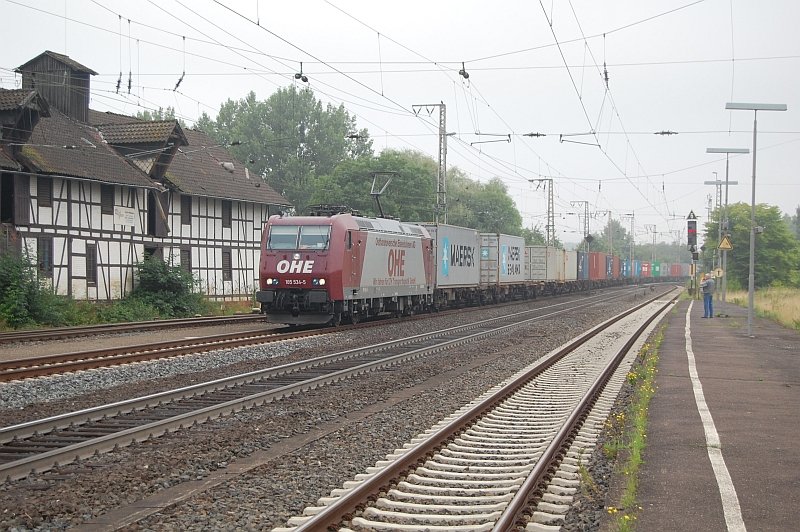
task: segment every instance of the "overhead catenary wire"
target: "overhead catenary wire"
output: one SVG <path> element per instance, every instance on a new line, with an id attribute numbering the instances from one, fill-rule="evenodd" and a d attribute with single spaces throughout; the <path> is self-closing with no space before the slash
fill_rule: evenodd
<path id="1" fill-rule="evenodd" d="M 467 95 L 470 97 L 471 104 L 470 108 L 477 109 L 480 115 L 482 115 L 484 119 L 488 116 L 485 112 L 480 103 L 477 97 L 477 93 L 473 91 L 472 93 Z M 539 164 L 539 171 L 533 172 L 538 175 L 542 170 L 541 166 L 545 166 L 544 173 L 559 175 L 555 172 L 546 168 L 549 166 L 545 161 L 545 165 L 541 165 L 541 158 Z M 507 168 L 503 173 L 504 176 L 507 170 L 511 172 L 517 171 L 524 174 L 523 169 L 519 169 L 515 168 L 516 157 L 514 157 L 511 162 L 513 167 Z M 379 57 L 379 63 L 381 66 L 381 70 L 385 72 L 387 71 L 386 66 L 389 62 L 383 61 L 384 57 Z M 603 122 L 605 122 L 608 117 L 608 114 L 603 114 L 602 117 L 598 116 L 597 119 L 598 121 L 594 124 L 600 123 L 602 127 Z M 162 90 L 157 87 L 149 87 L 147 90 L 151 97 L 150 99 L 153 100 L 153 94 L 150 90 Z M 608 131 L 607 134 L 610 135 L 626 135 L 626 134 L 625 132 L 620 132 L 616 131 L 614 132 Z M 396 128 L 391 133 L 393 137 L 398 137 L 402 136 L 402 133 L 398 132 Z M 631 176 L 641 187 L 643 181 L 637 176 Z M 627 135 L 642 134 L 652 134 L 652 132 L 629 132 Z M 600 135 L 602 134 L 601 127 L 598 127 L 595 124 L 594 130 Z M 514 143 L 511 144 L 516 147 L 517 138 L 520 135 L 514 134 Z M 650 173 L 641 171 L 643 172 L 637 172 L 641 175 L 647 177 Z M 603 142 L 599 143 L 605 146 L 607 139 L 601 137 Z M 479 155 L 483 158 L 488 156 L 487 152 L 485 152 Z M 250 75 L 250 72 L 241 72 L 241 75 Z M 524 143 L 529 146 L 533 146 L 532 141 Z M 386 126 L 384 123 L 382 126 L 377 126 L 385 130 Z M 380 39 L 384 44 L 388 42 L 388 40 Z M 398 111 L 394 111 L 398 114 L 404 114 L 404 112 Z M 473 68 L 469 68 L 473 72 L 479 71 Z M 663 174 L 659 172 L 653 175 L 658 176 Z M 283 69 L 279 68 L 274 69 L 279 72 Z M 465 89 L 465 95 L 466 93 L 466 87 L 462 85 L 462 89 Z M 583 92 L 584 97 L 586 96 L 585 88 Z M 380 124 L 381 120 L 380 119 L 375 122 Z M 537 165 L 535 164 L 531 166 L 535 169 Z M 381 88 L 381 92 L 385 92 L 382 86 Z M 491 175 L 491 170 L 486 174 Z M 311 65 L 314 62 L 309 62 L 308 65 Z M 560 68 L 567 68 L 564 66 L 560 66 Z M 339 75 L 334 72 L 330 74 Z M 328 74 L 320 73 L 320 75 L 326 75 Z M 309 71 L 313 70 L 309 66 Z M 480 81 L 480 76 L 478 76 L 478 81 Z M 688 134 L 685 132 L 680 132 L 683 134 Z M 587 180 L 593 179 L 595 178 L 587 178 Z M 382 36 L 381 32 L 377 34 Z M 496 156 L 496 153 L 490 155 Z M 618 179 L 614 177 L 609 179 Z M 571 177 L 564 176 L 568 179 Z M 330 62 L 331 64 L 335 64 L 334 62 Z M 269 76 L 273 76 L 273 74 L 269 74 Z M 194 69 L 192 74 L 195 74 Z M 350 70 L 348 69 L 341 69 L 344 70 Z M 324 70 L 323 68 L 318 70 Z M 498 158 L 502 160 L 502 157 Z M 473 74 L 473 79 L 475 77 Z M 667 172 L 668 174 L 672 172 Z M 591 114 L 594 116 L 594 113 Z M 602 188 L 605 190 L 605 187 Z M 460 101 L 460 99 L 456 101 Z M 547 139 L 548 141 L 551 139 Z M 586 46 L 585 49 L 586 52 Z"/>

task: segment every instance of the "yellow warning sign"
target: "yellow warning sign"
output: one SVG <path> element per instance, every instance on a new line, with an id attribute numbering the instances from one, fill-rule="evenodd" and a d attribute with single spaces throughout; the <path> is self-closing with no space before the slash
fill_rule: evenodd
<path id="1" fill-rule="evenodd" d="M 733 250 L 733 247 L 731 242 L 729 236 L 724 236 L 721 241 L 718 247 L 719 250 L 724 250 L 728 251 Z"/>

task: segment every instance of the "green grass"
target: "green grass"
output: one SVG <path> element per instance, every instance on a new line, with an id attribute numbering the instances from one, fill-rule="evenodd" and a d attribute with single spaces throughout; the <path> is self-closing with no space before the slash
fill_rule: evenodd
<path id="1" fill-rule="evenodd" d="M 777 322 L 787 327 L 800 331 L 800 289 L 776 287 L 777 288 L 767 288 L 755 291 L 754 296 L 754 309 L 757 315 Z M 748 307 L 748 291 L 728 291 L 727 296 L 727 301 L 743 307 Z"/>
<path id="2" fill-rule="evenodd" d="M 628 373 L 627 378 L 633 389 L 632 399 L 626 410 L 612 414 L 606 424 L 606 429 L 609 439 L 603 449 L 609 458 L 618 460 L 617 470 L 625 484 L 617 504 L 608 506 L 607 511 L 614 519 L 618 531 L 627 532 L 634 529 L 638 513 L 641 509 L 637 501 L 638 491 L 639 471 L 642 464 L 642 454 L 646 446 L 649 404 L 656 391 L 655 383 L 658 361 L 658 349 L 663 339 L 663 326 L 640 351 L 640 362 Z"/>

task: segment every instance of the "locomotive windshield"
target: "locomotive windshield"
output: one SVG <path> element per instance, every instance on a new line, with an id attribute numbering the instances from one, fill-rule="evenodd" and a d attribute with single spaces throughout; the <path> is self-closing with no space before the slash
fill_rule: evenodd
<path id="1" fill-rule="evenodd" d="M 270 230 L 270 234 L 267 246 L 269 250 L 288 250 L 303 249 L 324 250 L 328 249 L 330 232 L 330 226 L 301 226 L 293 225 L 291 226 L 272 226 Z"/>

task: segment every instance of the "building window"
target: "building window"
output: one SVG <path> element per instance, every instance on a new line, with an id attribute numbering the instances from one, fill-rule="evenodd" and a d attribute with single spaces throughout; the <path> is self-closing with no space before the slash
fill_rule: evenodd
<path id="1" fill-rule="evenodd" d="M 52 237 L 39 237 L 37 240 L 37 260 L 38 270 L 41 276 L 51 278 L 53 274 L 53 241 Z"/>
<path id="2" fill-rule="evenodd" d="M 163 248 L 156 246 L 149 245 L 145 245 L 143 252 L 143 260 L 154 259 L 163 260 Z"/>
<path id="3" fill-rule="evenodd" d="M 37 177 L 37 197 L 39 206 L 47 207 L 51 207 L 53 198 L 52 189 L 52 178 L 46 177 Z"/>
<path id="4" fill-rule="evenodd" d="M 222 226 L 226 228 L 230 228 L 232 224 L 232 206 L 230 200 L 222 200 Z"/>
<path id="5" fill-rule="evenodd" d="M 182 269 L 188 272 L 191 272 L 191 249 L 180 249 L 180 265 Z"/>
<path id="6" fill-rule="evenodd" d="M 101 184 L 101 214 L 114 214 L 114 185 Z"/>
<path id="7" fill-rule="evenodd" d="M 86 274 L 87 284 L 90 285 L 95 286 L 97 282 L 97 244 L 86 244 Z"/>
<path id="8" fill-rule="evenodd" d="M 222 250 L 222 275 L 223 281 L 232 281 L 232 273 L 231 250 Z"/>
<path id="9" fill-rule="evenodd" d="M 181 223 L 185 225 L 191 224 L 192 197 L 188 195 L 181 195 Z"/>

